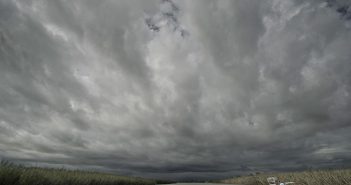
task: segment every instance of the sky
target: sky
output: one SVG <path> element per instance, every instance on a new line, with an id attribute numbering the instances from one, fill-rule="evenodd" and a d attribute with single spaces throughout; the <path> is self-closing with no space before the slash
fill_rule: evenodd
<path id="1" fill-rule="evenodd" d="M 351 168 L 351 3 L 347 0 L 293 0 L 289 1 L 273 0 L 210 0 L 146 0 L 0 0 L 0 159 L 30 165 L 95 170 L 142 177 L 179 180 L 204 179 L 217 179 L 255 172 L 275 172 L 327 168 Z"/>

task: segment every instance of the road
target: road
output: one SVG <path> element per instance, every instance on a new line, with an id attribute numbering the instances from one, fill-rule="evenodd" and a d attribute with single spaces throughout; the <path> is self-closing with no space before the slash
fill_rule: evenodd
<path id="1" fill-rule="evenodd" d="M 211 183 L 175 183 L 173 184 L 168 184 L 171 185 L 240 185 L 238 184 L 225 184 Z"/>

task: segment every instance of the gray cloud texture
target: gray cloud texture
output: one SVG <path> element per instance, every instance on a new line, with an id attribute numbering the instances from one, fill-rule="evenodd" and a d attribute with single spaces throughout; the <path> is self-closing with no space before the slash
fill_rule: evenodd
<path id="1" fill-rule="evenodd" d="M 256 171 L 285 171 L 311 168 L 351 167 L 351 124 L 351 63 L 351 41 L 350 2 L 341 0 L 318 1 L 243 0 L 233 1 L 190 1 L 94 0 L 56 1 L 34 0 L 0 0 L 0 158 L 32 164 L 103 170 L 138 176 L 177 179 L 200 178 L 219 178 Z"/>

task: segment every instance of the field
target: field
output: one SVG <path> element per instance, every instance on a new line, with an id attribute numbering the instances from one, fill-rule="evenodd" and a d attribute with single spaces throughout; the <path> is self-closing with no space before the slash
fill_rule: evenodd
<path id="1" fill-rule="evenodd" d="M 229 179 L 219 181 L 222 183 L 236 184 L 245 185 L 268 185 L 266 178 L 272 176 L 276 177 L 283 182 L 287 182 L 291 181 L 296 182 L 295 185 L 351 185 L 351 169 L 344 170 L 323 170 L 309 171 L 289 173 L 264 174 L 250 176 L 246 176 Z"/>
<path id="2" fill-rule="evenodd" d="M 0 185 L 152 185 L 156 184 L 156 180 L 151 180 L 133 177 L 127 177 L 110 174 L 82 171 L 76 171 L 61 169 L 34 168 L 30 167 L 24 167 L 15 165 L 5 162 L 1 162 L 0 167 Z"/>

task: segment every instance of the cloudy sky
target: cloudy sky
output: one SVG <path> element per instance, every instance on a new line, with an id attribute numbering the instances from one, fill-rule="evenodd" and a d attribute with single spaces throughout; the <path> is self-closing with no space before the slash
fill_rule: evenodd
<path id="1" fill-rule="evenodd" d="M 351 3 L 347 0 L 294 0 L 288 1 L 274 0 L 198 1 L 174 0 L 57 0 L 53 1 L 37 0 L 0 0 L 0 158 L 25 164 L 60 167 L 91 169 L 138 176 L 175 179 L 219 178 L 259 171 L 263 172 L 299 170 L 313 168 L 330 168 L 351 167 Z"/>

